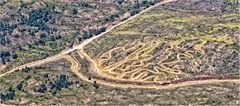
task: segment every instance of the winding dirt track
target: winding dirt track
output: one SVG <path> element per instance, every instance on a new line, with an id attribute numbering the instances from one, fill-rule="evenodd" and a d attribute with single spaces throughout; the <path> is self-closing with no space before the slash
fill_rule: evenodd
<path id="1" fill-rule="evenodd" d="M 111 81 L 107 81 L 100 78 L 92 78 L 90 81 L 87 76 L 84 76 L 81 72 L 80 74 L 79 66 L 78 62 L 71 57 L 70 56 L 66 56 L 68 57 L 64 58 L 71 62 L 72 65 L 71 66 L 72 71 L 80 78 L 84 81 L 88 82 L 92 82 L 91 83 L 95 81 L 100 84 L 102 84 L 108 86 L 114 87 L 129 88 L 137 88 L 154 89 L 172 89 L 180 87 L 193 85 L 204 84 L 212 84 L 216 83 L 231 82 L 235 83 L 240 84 L 240 80 L 238 79 L 214 79 L 200 80 L 196 80 L 190 81 L 192 80 L 177 83 L 177 82 L 172 83 L 174 84 L 163 85 L 159 84 L 161 83 L 155 83 L 156 85 L 155 86 L 151 84 L 146 83 L 138 84 L 131 83 L 127 82 L 121 82 L 117 80 Z M 93 67 L 97 70 L 99 70 L 94 66 L 96 65 L 92 63 Z M 83 54 L 82 54 L 85 58 L 89 58 L 84 56 L 87 56 Z"/>
<path id="2" fill-rule="evenodd" d="M 125 84 L 117 83 L 115 82 L 119 82 L 117 80 L 114 82 L 108 82 L 107 80 L 97 79 L 92 80 L 88 80 L 87 76 L 85 76 L 82 74 L 81 74 L 78 66 L 79 66 L 78 62 L 73 59 L 69 54 L 76 51 L 83 49 L 83 47 L 91 42 L 96 39 L 104 35 L 115 28 L 129 21 L 143 13 L 148 11 L 160 5 L 175 1 L 178 1 L 176 0 L 165 0 L 163 1 L 158 3 L 144 10 L 137 14 L 122 22 L 121 22 L 102 33 L 98 35 L 86 40 L 79 45 L 74 47 L 73 48 L 66 51 L 64 51 L 54 56 L 49 57 L 45 59 L 36 61 L 19 66 L 5 73 L 0 75 L 0 78 L 6 75 L 14 72 L 23 68 L 27 67 L 31 67 L 40 65 L 46 63 L 58 60 L 59 59 L 64 58 L 71 62 L 72 65 L 71 66 L 72 71 L 80 78 L 85 81 L 90 82 L 96 81 L 100 84 L 106 85 L 109 86 L 127 88 L 131 87 L 138 88 L 147 88 L 166 89 L 180 87 L 185 86 L 201 84 L 219 83 L 224 82 L 232 82 L 240 84 L 240 79 L 215 79 L 199 80 L 187 81 L 179 83 L 173 84 L 169 84 L 166 86 L 160 86 L 159 84 L 154 86 L 144 85 L 140 85 L 129 83 Z M 98 69 L 95 63 L 91 61 L 91 58 L 86 54 L 82 54 L 82 57 L 87 58 L 91 63 L 94 67 L 97 72 Z"/>

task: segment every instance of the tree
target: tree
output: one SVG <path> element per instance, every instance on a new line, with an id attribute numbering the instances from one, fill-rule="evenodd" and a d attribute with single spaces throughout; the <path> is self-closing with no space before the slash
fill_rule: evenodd
<path id="1" fill-rule="evenodd" d="M 0 93 L 0 99 L 4 100 L 2 101 L 10 100 L 14 99 L 15 95 L 15 93 L 14 89 L 11 88 L 13 87 L 9 87 L 6 93 L 7 94 Z"/>
<path id="2" fill-rule="evenodd" d="M 17 59 L 18 57 L 18 56 L 15 52 L 12 56 L 12 59 Z"/>
<path id="3" fill-rule="evenodd" d="M 73 15 L 77 15 L 78 12 L 76 8 L 75 7 L 72 11 Z"/>
<path id="4" fill-rule="evenodd" d="M 40 37 L 41 39 L 46 38 L 46 33 L 41 33 Z"/>
<path id="5" fill-rule="evenodd" d="M 99 86 L 95 80 L 93 84 L 93 86 L 94 86 L 96 90 L 97 88 L 98 90 Z"/>
<path id="6" fill-rule="evenodd" d="M 41 84 L 40 88 L 37 90 L 37 91 L 41 93 L 45 93 L 47 90 L 47 86 L 46 88 L 45 84 Z"/>
<path id="7" fill-rule="evenodd" d="M 17 90 L 22 90 L 23 86 L 23 82 L 20 83 L 16 86 Z"/>

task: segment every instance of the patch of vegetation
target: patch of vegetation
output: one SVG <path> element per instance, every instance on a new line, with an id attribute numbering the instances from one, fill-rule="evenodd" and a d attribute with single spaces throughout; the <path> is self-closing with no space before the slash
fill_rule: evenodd
<path id="1" fill-rule="evenodd" d="M 9 23 L 5 22 L 0 22 L 0 45 L 3 45 L 10 44 L 10 41 L 7 35 L 11 34 L 16 27 L 16 25 L 14 24 Z"/>
<path id="2" fill-rule="evenodd" d="M 52 17 L 51 14 L 51 10 L 47 8 L 42 8 L 40 9 L 32 10 L 29 14 L 29 18 L 27 22 L 28 25 L 31 26 L 37 27 L 39 30 L 48 30 L 48 26 L 45 24 L 50 21 Z"/>
<path id="3" fill-rule="evenodd" d="M 108 3 L 104 2 L 100 2 L 92 0 L 88 1 L 84 1 L 78 0 L 73 2 L 59 1 L 54 0 L 50 1 L 44 0 L 31 0 L 27 1 L 20 1 L 16 2 L 8 1 L 4 1 L 1 5 L 1 14 L 4 14 L 0 19 L 0 47 L 5 49 L 2 51 L 10 52 L 14 54 L 18 54 L 20 59 L 7 61 L 9 67 L 15 66 L 12 64 L 20 64 L 49 56 L 57 53 L 65 48 L 73 47 L 73 45 L 78 44 L 84 40 L 88 39 L 105 31 L 107 27 L 116 21 L 119 21 L 123 19 L 122 15 L 129 12 L 134 11 L 132 12 L 137 13 L 150 5 L 152 5 L 159 1 L 151 2 L 144 2 L 120 1 L 111 1 Z M 29 45 L 33 46 L 33 48 L 28 48 Z M 59 37 L 54 41 L 54 37 Z M 123 18 L 128 18 L 128 16 Z"/>
<path id="4" fill-rule="evenodd" d="M 224 83 L 216 84 L 200 85 L 188 86 L 177 88 L 161 90 L 148 89 L 120 88 L 114 88 L 101 85 L 99 86 L 98 82 L 92 83 L 88 83 L 84 82 L 77 77 L 70 69 L 70 64 L 63 60 L 60 61 L 46 64 L 37 67 L 29 68 L 24 69 L 8 75 L 3 78 L 0 84 L 0 95 L 1 93 L 0 99 L 1 103 L 11 105 L 11 104 L 20 105 L 29 105 L 33 103 L 37 105 L 70 105 L 74 104 L 81 105 L 100 105 L 104 104 L 111 105 L 127 105 L 131 104 L 140 105 L 148 104 L 167 105 L 186 105 L 190 104 L 205 105 L 238 105 L 239 100 L 238 89 L 240 85 L 233 83 Z M 54 89 L 50 88 L 54 85 Z"/>

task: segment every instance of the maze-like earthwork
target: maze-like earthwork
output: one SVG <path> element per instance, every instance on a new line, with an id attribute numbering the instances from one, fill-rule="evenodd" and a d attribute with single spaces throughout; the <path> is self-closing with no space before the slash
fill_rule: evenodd
<path id="1" fill-rule="evenodd" d="M 166 7 L 158 9 L 145 13 L 125 24 L 118 27 L 106 35 L 98 39 L 84 48 L 84 50 L 78 51 L 79 56 L 88 60 L 91 64 L 92 74 L 96 74 L 103 79 L 110 79 L 116 81 L 116 83 L 120 81 L 124 81 L 148 83 L 169 83 L 189 79 L 193 80 L 199 78 L 231 78 L 239 75 L 238 68 L 239 70 L 239 46 L 237 45 L 238 37 L 239 24 L 237 20 L 239 16 L 236 12 L 231 12 L 215 15 L 211 15 L 211 13 L 202 13 L 199 15 L 195 13 L 194 14 L 186 10 L 188 12 L 171 10 L 167 5 Z M 72 55 L 76 60 L 76 55 Z M 222 64 L 227 64 L 226 66 Z"/>
<path id="2" fill-rule="evenodd" d="M 194 58 L 196 54 L 201 52 L 201 46 L 202 46 L 204 42 L 202 44 L 196 45 L 194 49 L 178 47 L 178 45 L 174 42 L 167 45 L 165 50 L 158 54 L 159 53 L 154 53 L 154 51 L 157 47 L 162 45 L 162 42 L 158 41 L 154 41 L 144 42 L 137 41 L 123 47 L 117 47 L 110 50 L 102 54 L 101 55 L 97 61 L 98 66 L 101 71 L 105 74 L 114 78 L 121 79 L 131 80 L 136 81 L 166 81 L 185 76 L 187 76 L 187 74 L 182 71 L 182 70 L 178 68 L 173 66 L 187 59 L 190 60 Z M 117 56 L 123 54 L 128 54 L 123 58 L 118 60 Z M 180 51 L 176 53 L 175 51 Z M 165 55 L 163 56 L 161 58 L 161 55 Z"/>

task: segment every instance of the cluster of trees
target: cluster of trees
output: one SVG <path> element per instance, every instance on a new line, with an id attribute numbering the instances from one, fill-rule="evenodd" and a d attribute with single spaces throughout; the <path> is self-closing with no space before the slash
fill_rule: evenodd
<path id="1" fill-rule="evenodd" d="M 32 68 L 30 67 L 26 67 L 24 68 L 20 71 L 26 72 L 26 73 L 32 70 Z"/>
<path id="2" fill-rule="evenodd" d="M 78 81 L 69 81 L 68 76 L 64 74 L 59 75 L 61 76 L 56 76 L 59 78 L 55 79 L 57 80 L 51 81 L 48 83 L 46 82 L 42 84 L 41 85 L 38 89 L 35 90 L 35 92 L 44 93 L 49 91 L 49 93 L 50 91 L 52 95 L 56 95 L 55 94 L 63 89 L 69 88 L 70 86 L 74 84 L 78 84 L 82 87 L 86 86 L 85 85 L 81 83 L 79 82 L 81 81 L 76 80 Z M 49 75 L 47 74 L 43 75 L 44 78 L 49 79 Z M 100 87 L 99 86 L 95 81 L 94 86 L 96 88 Z"/>
<path id="3" fill-rule="evenodd" d="M 40 84 L 42 85 L 38 88 L 37 92 L 44 93 L 47 91 L 47 88 L 45 84 Z"/>
<path id="4" fill-rule="evenodd" d="M 7 93 L 0 93 L 0 100 L 6 101 L 9 100 L 13 100 L 15 96 L 15 90 L 11 87 L 9 87 L 7 91 L 5 92 Z"/>
<path id="5" fill-rule="evenodd" d="M 43 45 L 47 42 L 52 43 L 56 41 L 57 40 L 61 39 L 62 37 L 59 35 L 53 35 L 47 36 L 47 34 L 45 33 L 43 33 L 39 36 L 41 37 L 37 40 L 36 40 L 34 44 L 37 45 Z"/>
<path id="6" fill-rule="evenodd" d="M 7 36 L 11 34 L 13 30 L 17 27 L 15 24 L 10 24 L 6 22 L 0 22 L 0 45 L 5 45 L 10 43 L 10 41 Z"/>
<path id="7" fill-rule="evenodd" d="M 148 0 L 145 0 L 141 1 L 136 1 L 136 4 L 131 7 L 130 10 L 131 16 L 132 16 L 140 12 L 141 7 L 150 7 L 148 6 L 153 5 L 157 2 L 159 2 L 159 0 L 155 0 L 151 1 L 153 0 L 147 1 Z M 113 21 L 121 15 L 117 13 L 118 14 L 113 14 L 109 16 L 104 20 L 106 21 Z M 122 5 L 122 2 L 123 4 L 125 0 L 118 0 L 114 1 L 114 2 L 120 5 Z"/>
<path id="8" fill-rule="evenodd" d="M 35 36 L 35 34 L 39 32 L 39 31 L 42 33 L 40 39 L 34 40 L 34 43 L 37 45 L 46 44 L 44 43 L 49 41 L 47 40 L 54 41 L 57 39 L 59 39 L 59 36 L 56 37 L 53 33 L 57 31 L 57 29 L 53 28 L 49 28 L 47 24 L 52 18 L 52 8 L 48 7 L 45 7 L 43 8 L 32 10 L 27 14 L 29 15 L 28 17 L 24 16 L 19 13 L 15 13 L 10 17 L 15 21 L 10 22 L 6 22 L 0 21 L 0 45 L 3 45 L 10 44 L 10 42 L 9 38 L 11 38 L 12 37 L 8 35 L 12 35 L 13 30 L 17 28 L 20 33 L 15 36 L 17 39 L 19 36 L 23 36 L 20 34 L 25 34 Z M 0 51 L 0 62 L 3 64 L 5 64 L 13 59 L 15 59 L 19 57 L 14 51 L 18 51 L 12 47 L 10 51 L 2 51 Z M 29 25 L 29 27 L 19 27 L 22 25 Z M 48 38 L 47 39 L 46 35 L 51 35 L 49 34 L 54 35 Z M 20 47 L 24 46 L 20 44 L 19 47 Z M 23 9 L 18 11 L 23 11 L 21 10 L 26 11 Z M 24 41 L 23 43 L 26 42 L 28 41 Z M 16 22 L 16 24 L 14 23 L 12 22 Z M 29 45 L 33 45 L 32 43 Z M 10 52 L 12 53 L 10 54 L 9 52 Z"/>
<path id="9" fill-rule="evenodd" d="M 16 84 L 16 87 L 9 87 L 7 91 L 5 93 L 1 93 L 0 91 L 0 100 L 6 101 L 11 100 L 13 100 L 15 96 L 15 92 L 18 91 L 23 91 L 24 89 L 24 81 L 19 82 L 21 83 Z M 26 72 L 30 72 L 28 71 L 32 70 L 32 68 L 26 67 L 21 70 L 21 71 Z M 31 77 L 31 75 L 29 75 L 23 80 L 29 80 Z"/>
<path id="10" fill-rule="evenodd" d="M 0 59 L 2 63 L 3 64 L 7 64 L 5 63 L 10 62 L 11 59 L 10 58 L 11 56 L 13 60 L 14 59 L 18 58 L 18 55 L 16 53 L 10 54 L 10 52 L 8 51 L 1 51 L 0 54 Z"/>
<path id="11" fill-rule="evenodd" d="M 35 92 L 44 93 L 48 91 L 51 91 L 52 95 L 54 95 L 59 91 L 60 91 L 64 88 L 68 88 L 69 86 L 73 84 L 74 83 L 69 81 L 67 76 L 63 74 L 61 74 L 59 78 L 59 79 L 56 80 L 52 82 L 51 80 L 49 84 L 49 85 L 44 83 L 42 84 L 41 85 L 38 89 L 34 90 Z M 49 78 L 48 74 L 46 74 L 42 76 L 45 77 L 43 78 L 49 79 L 48 76 Z M 49 88 L 51 89 L 48 89 Z"/>
<path id="12" fill-rule="evenodd" d="M 27 21 L 27 24 L 30 26 L 38 27 L 40 31 L 41 30 L 47 30 L 48 28 L 49 27 L 45 24 L 52 18 L 51 14 L 51 10 L 47 8 L 43 8 L 39 9 L 33 10 L 29 13 L 29 17 Z"/>
<path id="13" fill-rule="evenodd" d="M 23 91 L 24 89 L 24 81 L 22 81 L 16 85 L 16 89 L 15 87 L 13 88 L 14 87 L 9 87 L 7 91 L 5 93 L 1 93 L 0 91 L 0 100 L 4 101 L 13 100 L 15 96 L 15 92 L 18 90 L 19 91 Z M 21 70 L 26 72 L 27 70 L 27 72 L 33 69 L 31 68 L 25 67 L 27 68 L 24 68 Z M 28 75 L 25 79 L 25 80 L 29 80 L 31 77 L 31 75 Z"/>
<path id="14" fill-rule="evenodd" d="M 71 85 L 76 84 L 80 86 L 78 87 L 82 87 L 86 88 L 87 85 L 83 83 L 82 83 L 78 80 L 73 81 L 69 81 L 68 76 L 64 74 L 61 74 L 59 77 L 57 74 L 57 79 L 53 81 L 49 81 L 49 83 L 47 80 L 51 80 L 50 79 L 48 74 L 44 74 L 42 78 L 44 79 L 48 79 L 39 86 L 40 87 L 34 88 L 33 92 L 34 90 L 35 92 L 44 93 L 49 92 L 53 95 L 55 95 L 55 94 L 63 89 L 69 88 Z M 24 80 L 20 82 L 13 88 L 14 87 L 10 87 L 4 92 L 0 92 L 0 102 L 1 100 L 4 101 L 13 100 L 15 98 L 16 92 L 16 91 L 20 91 L 20 92 L 24 91 L 24 82 L 25 82 L 31 78 L 32 78 L 31 75 L 28 75 Z M 94 80 L 93 87 L 97 89 L 99 88 L 99 84 L 95 81 Z M 24 71 L 28 72 L 33 69 L 31 68 L 25 67 L 27 68 L 24 68 L 20 71 Z"/>
<path id="15" fill-rule="evenodd" d="M 141 4 L 140 3 L 136 3 L 131 9 L 130 12 L 132 17 L 133 15 L 134 17 L 134 15 L 139 13 L 140 11 Z"/>
<path id="16" fill-rule="evenodd" d="M 35 36 L 35 32 L 36 33 L 40 31 L 44 31 L 48 33 L 48 34 L 52 34 L 58 30 L 54 28 L 49 28 L 47 24 L 53 17 L 52 18 L 53 8 L 49 7 L 43 7 L 45 8 L 41 8 L 33 10 L 32 10 L 28 13 L 28 17 L 24 16 L 20 14 L 17 14 L 17 19 L 14 20 L 17 20 L 20 24 L 21 25 L 25 25 L 25 24 L 30 26 L 30 27 L 26 29 L 26 28 L 22 27 L 24 28 L 20 27 L 18 28 L 20 32 L 26 32 L 30 35 Z"/>
<path id="17" fill-rule="evenodd" d="M 131 11 L 130 9 L 131 16 L 135 16 L 134 15 L 139 13 L 141 11 L 141 7 L 148 7 L 155 4 L 156 3 L 160 1 L 161 0 L 152 0 L 146 1 L 148 0 L 142 0 L 141 2 L 137 2 L 131 9 Z"/>
<path id="18" fill-rule="evenodd" d="M 56 80 L 53 84 L 52 82 L 51 89 L 56 89 L 54 90 L 59 91 L 63 88 L 67 88 L 72 84 L 69 80 L 68 82 L 68 77 L 66 75 L 62 74 L 61 74 L 58 80 Z"/>
<path id="19" fill-rule="evenodd" d="M 8 52 L 2 51 L 0 52 L 0 56 L 2 64 L 6 64 L 6 62 L 10 62 L 10 52 L 6 51 Z"/>
<path id="20" fill-rule="evenodd" d="M 83 31 L 83 34 L 82 39 L 86 39 L 90 38 L 94 35 L 96 35 L 101 34 L 101 33 L 106 31 L 106 27 L 101 27 L 103 28 L 95 29 L 91 29 L 88 31 Z"/>
<path id="21" fill-rule="evenodd" d="M 120 14 L 113 14 L 111 15 L 104 20 L 106 21 L 113 21 L 120 16 L 118 15 Z"/>
<path id="22" fill-rule="evenodd" d="M 89 4 L 85 2 L 83 2 L 78 5 L 80 6 L 88 8 L 92 8 L 93 7 Z"/>

